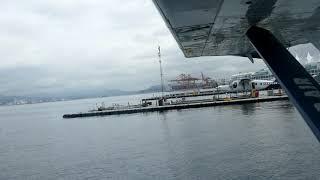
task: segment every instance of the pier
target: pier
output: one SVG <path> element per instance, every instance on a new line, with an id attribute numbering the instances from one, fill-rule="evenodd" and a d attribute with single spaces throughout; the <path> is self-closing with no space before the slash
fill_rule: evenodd
<path id="1" fill-rule="evenodd" d="M 159 96 L 147 98 L 142 99 L 142 101 L 147 101 L 158 100 L 163 98 L 168 99 L 182 98 L 191 97 L 208 96 L 213 95 L 226 94 L 227 92 L 220 92 L 214 91 L 210 90 L 212 91 L 205 91 L 193 92 L 189 92 L 175 93 L 164 95 L 163 97 Z M 231 93 L 236 93 L 237 92 L 233 92 Z M 230 93 L 232 92 L 229 92 Z"/>
<path id="2" fill-rule="evenodd" d="M 217 100 L 211 99 L 192 101 L 188 101 L 177 104 L 170 105 L 156 106 L 143 107 L 133 108 L 120 109 L 112 110 L 98 111 L 83 113 L 67 114 L 63 115 L 63 118 L 72 118 L 87 117 L 100 116 L 113 115 L 128 114 L 137 113 L 154 112 L 159 111 L 176 110 L 180 109 L 197 108 L 215 106 L 227 105 L 238 104 L 254 103 L 261 102 L 275 101 L 282 100 L 288 100 L 288 96 L 284 95 L 280 96 L 270 96 L 253 98 L 235 99 L 231 99 Z"/>

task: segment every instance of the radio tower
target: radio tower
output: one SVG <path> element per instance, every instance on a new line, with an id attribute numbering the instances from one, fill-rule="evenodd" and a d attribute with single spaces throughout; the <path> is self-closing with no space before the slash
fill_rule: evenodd
<path id="1" fill-rule="evenodd" d="M 161 50 L 159 45 L 158 47 L 158 55 L 159 59 L 160 71 L 161 82 L 161 86 L 162 98 L 164 97 L 164 89 L 163 74 L 162 66 L 161 57 Z"/>

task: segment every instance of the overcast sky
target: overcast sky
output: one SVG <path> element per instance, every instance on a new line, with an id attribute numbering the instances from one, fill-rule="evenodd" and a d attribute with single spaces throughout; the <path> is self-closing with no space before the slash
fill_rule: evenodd
<path id="1" fill-rule="evenodd" d="M 163 65 L 166 80 L 171 79 L 182 73 L 188 73 L 200 76 L 201 72 L 213 77 L 221 78 L 239 72 L 252 71 L 265 67 L 261 60 L 252 65 L 247 58 L 223 57 L 211 57 L 188 59 L 184 57 L 151 0 L 27 0 L 0 0 L 0 95 L 28 95 L 46 92 L 50 93 L 61 92 L 65 90 L 85 90 L 99 88 L 110 89 L 137 90 L 146 88 L 152 85 L 159 84 L 159 66 L 157 56 L 157 47 L 159 43 L 162 47 Z"/>

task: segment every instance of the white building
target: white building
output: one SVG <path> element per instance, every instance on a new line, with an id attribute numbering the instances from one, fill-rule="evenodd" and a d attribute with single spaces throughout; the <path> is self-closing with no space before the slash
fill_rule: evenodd
<path id="1" fill-rule="evenodd" d="M 232 81 L 244 79 L 252 79 L 252 77 L 254 73 L 255 72 L 248 72 L 244 73 L 240 73 L 232 75 L 230 80 Z"/>
<path id="2" fill-rule="evenodd" d="M 273 74 L 268 70 L 270 69 L 264 68 L 266 69 L 262 69 L 258 71 L 253 74 L 252 79 L 268 80 L 270 80 L 274 78 Z"/>

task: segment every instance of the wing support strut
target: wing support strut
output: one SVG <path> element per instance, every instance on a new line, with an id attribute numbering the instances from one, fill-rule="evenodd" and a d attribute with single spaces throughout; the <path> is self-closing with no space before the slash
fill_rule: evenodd
<path id="1" fill-rule="evenodd" d="M 259 54 L 261 58 L 262 57 L 269 68 L 275 76 L 288 95 L 290 100 L 291 100 L 313 132 L 319 142 L 320 140 L 320 86 L 315 80 L 294 57 L 290 53 L 269 31 L 259 27 L 253 26 L 247 31 L 246 35 L 249 39 L 251 43 Z"/>

